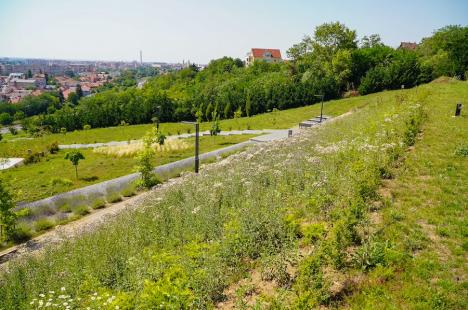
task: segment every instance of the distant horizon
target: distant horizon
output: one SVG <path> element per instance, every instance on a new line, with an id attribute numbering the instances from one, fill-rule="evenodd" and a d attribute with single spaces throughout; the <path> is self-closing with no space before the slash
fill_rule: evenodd
<path id="1" fill-rule="evenodd" d="M 139 62 L 139 50 L 143 51 L 143 62 L 180 63 L 187 61 L 199 64 L 207 64 L 212 60 L 225 56 L 243 59 L 251 47 L 276 48 L 280 49 L 284 58 L 288 49 L 307 35 L 312 35 L 315 27 L 326 22 L 338 21 L 357 32 L 358 40 L 366 35 L 379 34 L 386 45 L 396 47 L 402 42 L 418 42 L 446 25 L 468 25 L 468 1 L 456 0 L 442 2 L 433 0 L 397 1 L 379 3 L 369 0 L 358 0 L 351 2 L 290 0 L 286 2 L 281 0 L 257 1 L 239 0 L 234 3 L 214 0 L 187 1 L 139 0 L 83 0 L 79 3 L 56 0 L 40 1 L 24 0 L 0 1 L 0 36 L 2 40 L 0 51 L 1 57 L 18 58 L 85 61 Z"/>

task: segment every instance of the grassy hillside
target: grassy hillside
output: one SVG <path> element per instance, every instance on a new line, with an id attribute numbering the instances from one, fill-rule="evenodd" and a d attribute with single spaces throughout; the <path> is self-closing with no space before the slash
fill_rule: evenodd
<path id="1" fill-rule="evenodd" d="M 156 190 L 141 209 L 123 214 L 91 233 L 48 250 L 41 256 L 28 258 L 10 265 L 9 271 L 0 276 L 0 309 L 25 309 L 49 302 L 77 308 L 126 309 L 243 307 L 310 309 L 321 305 L 375 308 L 375 303 L 386 307 L 459 308 L 467 302 L 464 287 L 466 246 L 463 242 L 467 171 L 466 156 L 467 118 L 451 119 L 455 101 L 468 101 L 468 89 L 466 81 L 426 85 L 416 89 L 395 91 L 350 100 L 365 106 L 353 114 L 283 142 L 258 146 L 205 169 L 200 175 L 187 175 L 178 184 L 162 193 Z M 336 101 L 336 108 L 345 109 L 342 101 Z"/>
<path id="2" fill-rule="evenodd" d="M 55 154 L 48 154 L 46 158 L 37 163 L 26 165 L 11 169 L 0 171 L 0 177 L 8 181 L 12 189 L 17 193 L 16 198 L 17 202 L 25 202 L 37 200 L 68 191 L 133 173 L 137 164 L 136 156 L 118 156 L 111 154 L 98 153 L 91 149 L 79 149 L 86 158 L 79 163 L 79 179 L 75 178 L 73 165 L 64 157 L 69 150 L 61 150 Z M 169 151 L 157 152 L 152 162 L 156 166 L 162 165 L 193 156 L 194 152 L 194 138 L 183 139 L 185 147 Z M 200 137 L 200 152 L 204 153 L 246 141 L 256 135 L 237 135 L 233 136 Z"/>

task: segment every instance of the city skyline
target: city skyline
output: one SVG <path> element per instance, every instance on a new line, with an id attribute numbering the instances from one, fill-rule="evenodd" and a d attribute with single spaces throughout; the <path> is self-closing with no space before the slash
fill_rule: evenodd
<path id="1" fill-rule="evenodd" d="M 11 1 L 0 0 L 0 36 L 2 40 L 0 47 L 0 57 L 47 59 L 87 61 L 140 61 L 139 52 L 143 50 L 143 62 L 162 62 L 175 63 L 189 60 L 196 63 L 207 63 L 212 59 L 228 56 L 243 58 L 251 47 L 279 48 L 285 57 L 287 49 L 307 35 L 312 35 L 315 27 L 325 22 L 338 21 L 357 31 L 358 38 L 375 33 L 379 34 L 385 44 L 395 47 L 402 41 L 418 42 L 439 28 L 452 24 L 467 25 L 468 2 L 460 1 L 448 1 L 443 3 L 435 1 L 414 1 L 410 3 L 401 1 L 376 5 L 374 1 L 363 0 L 340 4 L 336 1 L 326 3 L 315 1 L 258 1 L 253 3 L 243 0 L 233 3 L 210 0 L 198 1 L 131 1 L 94 1 L 66 2 L 54 0 L 39 2 L 25 0 Z"/>

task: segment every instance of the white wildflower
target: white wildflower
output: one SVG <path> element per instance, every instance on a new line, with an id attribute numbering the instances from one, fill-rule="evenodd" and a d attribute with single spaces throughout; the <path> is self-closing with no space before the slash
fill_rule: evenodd
<path id="1" fill-rule="evenodd" d="M 200 209 L 200 207 L 197 207 L 193 209 L 191 213 L 194 214 L 198 213 Z"/>
<path id="2" fill-rule="evenodd" d="M 61 287 L 61 291 L 65 291 L 66 290 L 65 287 Z"/>

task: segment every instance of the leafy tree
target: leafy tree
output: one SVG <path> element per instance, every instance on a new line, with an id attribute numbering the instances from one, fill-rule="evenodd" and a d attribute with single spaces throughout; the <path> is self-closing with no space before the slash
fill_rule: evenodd
<path id="1" fill-rule="evenodd" d="M 78 169 L 79 161 L 85 159 L 84 155 L 79 151 L 75 151 L 72 151 L 66 154 L 65 159 L 71 160 L 70 161 L 75 168 L 75 174 L 77 180 L 78 178 Z"/>
<path id="2" fill-rule="evenodd" d="M 28 79 L 29 78 L 33 78 L 31 77 L 33 76 L 31 70 L 28 70 L 26 75 Z"/>
<path id="3" fill-rule="evenodd" d="M 67 101 L 73 105 L 74 106 L 78 105 L 79 97 L 76 92 L 71 92 L 68 96 Z"/>
<path id="4" fill-rule="evenodd" d="M 157 133 L 154 127 L 151 131 L 147 132 L 143 139 L 143 148 L 141 152 L 137 156 L 137 169 L 141 176 L 141 185 L 146 188 L 150 188 L 160 182 L 154 173 L 154 166 L 152 162 L 155 155 L 155 151 L 153 145 L 157 136 Z"/>
<path id="5" fill-rule="evenodd" d="M 212 121 L 213 119 L 212 125 L 210 131 L 210 135 L 213 136 L 217 136 L 221 131 L 219 121 L 219 117 L 218 117 L 216 112 L 213 112 L 212 115 Z"/>
<path id="6" fill-rule="evenodd" d="M 361 40 L 361 47 L 364 48 L 372 48 L 377 46 L 381 46 L 383 45 L 380 35 L 376 34 L 373 34 L 369 36 L 364 36 Z"/>
<path id="7" fill-rule="evenodd" d="M 17 111 L 14 115 L 14 117 L 13 117 L 15 121 L 21 120 L 25 118 L 25 115 L 23 111 Z"/>
<path id="8" fill-rule="evenodd" d="M 9 113 L 8 113 L 5 112 L 0 114 L 0 124 L 5 125 L 10 125 L 12 123 L 13 119 Z"/>
<path id="9" fill-rule="evenodd" d="M 13 198 L 11 194 L 6 187 L 0 178 L 0 223 L 2 226 L 5 234 L 6 240 L 11 240 L 15 233 L 15 228 L 17 217 L 13 210 L 15 206 L 13 202 Z"/>
<path id="10" fill-rule="evenodd" d="M 452 25 L 451 26 L 447 26 L 436 31 L 433 36 L 422 40 L 422 42 L 418 48 L 418 51 L 423 58 L 422 61 L 433 68 L 434 72 L 433 79 L 440 75 L 459 76 L 463 76 L 468 69 L 468 26 L 463 27 Z"/>

